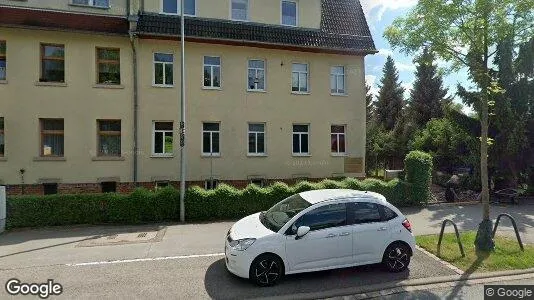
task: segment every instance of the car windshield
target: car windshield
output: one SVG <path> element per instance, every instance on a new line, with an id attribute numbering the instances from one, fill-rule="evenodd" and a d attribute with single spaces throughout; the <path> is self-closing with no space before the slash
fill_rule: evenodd
<path id="1" fill-rule="evenodd" d="M 291 218 L 297 214 L 311 205 L 312 204 L 302 198 L 298 193 L 285 199 L 278 203 L 272 207 L 267 211 L 260 214 L 260 220 L 264 226 L 271 230 L 275 232 L 279 231 Z"/>

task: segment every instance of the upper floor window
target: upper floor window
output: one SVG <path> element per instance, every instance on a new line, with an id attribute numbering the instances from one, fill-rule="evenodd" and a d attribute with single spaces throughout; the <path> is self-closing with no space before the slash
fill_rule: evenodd
<path id="1" fill-rule="evenodd" d="M 153 122 L 153 155 L 170 156 L 173 154 L 173 122 Z"/>
<path id="2" fill-rule="evenodd" d="M 109 0 L 72 0 L 73 5 L 74 4 L 91 6 L 100 7 L 109 7 Z"/>
<path id="3" fill-rule="evenodd" d="M 121 156 L 121 120 L 97 120 L 98 131 L 97 135 L 98 137 L 98 156 Z"/>
<path id="4" fill-rule="evenodd" d="M 309 92 L 308 83 L 308 65 L 306 64 L 294 63 L 292 66 L 292 91 L 295 92 Z"/>
<path id="5" fill-rule="evenodd" d="M 209 88 L 220 88 L 221 66 L 221 61 L 220 57 L 204 56 L 204 87 Z"/>
<path id="6" fill-rule="evenodd" d="M 6 80 L 6 70 L 7 66 L 6 53 L 6 41 L 0 41 L 0 80 Z"/>
<path id="7" fill-rule="evenodd" d="M 248 20 L 248 0 L 231 0 L 231 16 L 232 20 Z"/>
<path id="8" fill-rule="evenodd" d="M 345 68 L 342 66 L 335 66 L 331 68 L 331 76 L 330 74 L 331 82 L 331 93 L 334 94 L 339 94 L 344 95 L 346 91 L 345 90 Z"/>
<path id="9" fill-rule="evenodd" d="M 257 90 L 261 91 L 265 90 L 265 61 L 261 60 L 248 60 L 248 90 L 258 91 Z"/>
<path id="10" fill-rule="evenodd" d="M 64 119 L 40 119 L 41 133 L 41 149 L 40 156 L 53 156 L 62 157 L 64 154 Z"/>
<path id="11" fill-rule="evenodd" d="M 162 86 L 171 86 L 174 84 L 173 79 L 173 54 L 158 53 L 154 53 L 154 84 Z"/>
<path id="12" fill-rule="evenodd" d="M 110 84 L 119 85 L 121 81 L 120 74 L 120 49 L 112 48 L 97 48 L 97 77 L 98 75 L 97 82 L 99 84 Z"/>
<path id="13" fill-rule="evenodd" d="M 281 5 L 281 14 L 282 16 L 281 21 L 282 25 L 295 26 L 297 26 L 297 3 L 296 1 L 286 0 L 282 0 Z"/>
<path id="14" fill-rule="evenodd" d="M 64 82 L 65 76 L 64 45 L 41 44 L 41 76 L 39 81 L 44 82 Z"/>
<path id="15" fill-rule="evenodd" d="M 3 157 L 5 154 L 5 147 L 4 130 L 4 118 L 2 117 L 0 117 L 0 157 Z"/>
<path id="16" fill-rule="evenodd" d="M 180 8 L 181 10 L 181 0 L 162 0 L 162 12 L 168 14 L 179 14 L 181 13 Z M 184 7 L 185 5 L 184 14 L 187 15 L 194 16 L 196 13 L 196 0 L 184 0 Z"/>

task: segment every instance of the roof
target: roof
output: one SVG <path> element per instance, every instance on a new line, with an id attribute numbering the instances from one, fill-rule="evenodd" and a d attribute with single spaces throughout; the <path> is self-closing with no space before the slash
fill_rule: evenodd
<path id="1" fill-rule="evenodd" d="M 323 201 L 339 199 L 344 198 L 362 198 L 373 199 L 382 202 L 386 201 L 385 197 L 377 193 L 365 191 L 361 191 L 348 189 L 323 189 L 321 190 L 315 190 L 303 192 L 299 194 L 302 198 L 311 203 L 312 205 Z"/>
<path id="2" fill-rule="evenodd" d="M 258 23 L 194 17 L 185 17 L 185 34 L 187 39 L 214 40 L 232 42 L 242 44 L 269 45 L 276 45 L 302 49 L 333 50 L 337 52 L 356 53 L 375 53 L 376 49 L 372 38 L 359 0 L 322 0 L 321 29 L 295 27 Z M 180 16 L 151 13 L 142 13 L 137 24 L 137 31 L 139 35 L 178 37 L 181 31 Z"/>

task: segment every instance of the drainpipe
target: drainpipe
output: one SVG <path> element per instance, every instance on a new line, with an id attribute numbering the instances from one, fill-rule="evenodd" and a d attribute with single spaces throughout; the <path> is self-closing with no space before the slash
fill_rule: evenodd
<path id="1" fill-rule="evenodd" d="M 135 185 L 138 186 L 138 85 L 137 52 L 136 37 L 135 33 L 137 21 L 137 16 L 131 14 L 131 0 L 127 0 L 127 13 L 129 25 L 129 34 L 130 42 L 132 49 L 133 78 L 133 106 L 134 112 L 133 140 L 133 180 Z"/>

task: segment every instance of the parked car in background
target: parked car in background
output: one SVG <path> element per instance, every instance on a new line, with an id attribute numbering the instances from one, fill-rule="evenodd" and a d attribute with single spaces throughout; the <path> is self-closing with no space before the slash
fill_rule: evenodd
<path id="1" fill-rule="evenodd" d="M 227 270 L 241 278 L 247 278 L 261 286 L 270 286 L 278 282 L 284 275 L 379 263 L 392 272 L 403 272 L 408 266 L 415 247 L 415 242 L 410 223 L 397 208 L 390 204 L 381 194 L 344 189 L 331 189 L 302 192 L 286 198 L 268 210 L 245 217 L 234 224 L 227 233 L 225 241 L 225 258 Z"/>

